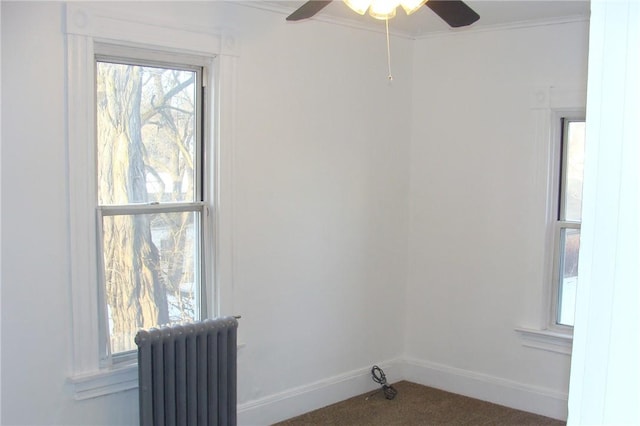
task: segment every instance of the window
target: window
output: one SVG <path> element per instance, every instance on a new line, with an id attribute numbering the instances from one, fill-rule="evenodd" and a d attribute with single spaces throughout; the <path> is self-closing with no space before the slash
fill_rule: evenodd
<path id="1" fill-rule="evenodd" d="M 572 353 L 574 307 L 576 290 L 578 283 L 577 270 L 580 236 L 582 193 L 582 165 L 583 161 L 586 91 L 581 88 L 569 87 L 537 87 L 531 92 L 530 107 L 532 131 L 532 160 L 535 165 L 530 198 L 532 218 L 531 225 L 537 238 L 534 248 L 539 255 L 530 276 L 531 284 L 526 287 L 526 309 L 520 323 L 515 329 L 525 347 L 567 355 Z"/>
<path id="2" fill-rule="evenodd" d="M 76 399 L 82 400 L 138 387 L 132 336 L 134 327 L 201 318 L 235 314 L 233 305 L 232 194 L 233 125 L 237 48 L 233 33 L 225 35 L 185 25 L 163 26 L 152 14 L 136 15 L 116 5 L 73 2 L 66 4 L 65 28 L 67 53 L 67 92 L 70 284 L 72 339 L 69 382 Z M 155 285 L 136 285 L 144 291 L 129 290 L 123 283 L 139 280 Z M 117 275 L 130 274 L 128 282 Z"/>
<path id="3" fill-rule="evenodd" d="M 201 319 L 207 315 L 206 290 L 207 276 L 204 259 L 211 239 L 205 219 L 208 202 L 205 189 L 207 171 L 203 166 L 205 144 L 202 140 L 203 96 L 203 67 L 180 64 L 145 62 L 138 59 L 97 55 L 96 60 L 96 158 L 98 257 L 100 289 L 101 331 L 104 335 L 103 358 L 110 363 L 135 358 L 135 334 L 141 328 Z"/>
<path id="4" fill-rule="evenodd" d="M 581 224 L 583 171 L 585 131 L 585 122 L 583 118 L 569 117 L 563 117 L 559 122 L 560 134 L 560 150 L 556 190 L 557 196 L 557 208 L 555 212 L 554 235 L 553 295 L 552 306 L 552 325 L 563 327 L 574 325 L 575 300 L 576 290 L 578 283 L 578 258 L 580 242 L 580 228 Z"/>

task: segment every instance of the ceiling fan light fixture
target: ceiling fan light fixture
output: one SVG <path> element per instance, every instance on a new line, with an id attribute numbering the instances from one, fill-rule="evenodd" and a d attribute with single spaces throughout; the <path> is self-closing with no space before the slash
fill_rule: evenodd
<path id="1" fill-rule="evenodd" d="M 371 0 L 343 0 L 344 3 L 350 8 L 357 13 L 361 15 L 364 15 L 369 7 L 371 3 Z"/>
<path id="2" fill-rule="evenodd" d="M 405 11 L 407 15 L 410 15 L 422 7 L 428 0 L 403 0 L 399 3 Z"/>
<path id="3" fill-rule="evenodd" d="M 396 0 L 373 0 L 370 5 L 369 12 L 370 16 L 376 19 L 383 20 L 390 19 L 396 16 L 396 9 L 400 2 Z"/>
<path id="4" fill-rule="evenodd" d="M 464 27 L 472 24 L 479 20 L 481 17 L 462 0 L 346 0 L 342 0 L 346 5 L 357 13 L 364 15 L 368 9 L 372 9 L 372 15 L 380 19 L 387 20 L 395 15 L 395 11 L 398 5 L 402 5 L 407 14 L 411 14 L 425 4 L 452 28 Z M 288 21 L 298 21 L 308 19 L 314 16 L 325 7 L 330 4 L 333 0 L 308 0 L 285 19 Z M 379 2 L 383 2 L 386 6 L 381 9 L 375 5 Z"/>
<path id="5" fill-rule="evenodd" d="M 373 17 L 377 19 L 383 20 L 392 18 L 396 16 L 396 10 L 398 6 L 402 7 L 408 15 L 412 14 L 425 4 L 428 0 L 342 0 L 346 5 L 358 14 L 363 15 L 369 10 L 369 14 Z"/>

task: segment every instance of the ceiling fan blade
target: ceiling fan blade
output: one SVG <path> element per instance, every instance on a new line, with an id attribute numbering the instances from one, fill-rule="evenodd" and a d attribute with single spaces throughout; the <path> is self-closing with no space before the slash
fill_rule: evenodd
<path id="1" fill-rule="evenodd" d="M 333 0 L 310 0 L 305 3 L 299 8 L 285 19 L 288 21 L 296 21 L 309 18 L 313 16 L 330 3 Z"/>
<path id="2" fill-rule="evenodd" d="M 477 21 L 481 17 L 461 0 L 427 0 L 426 5 L 442 19 L 452 27 L 460 27 L 469 25 Z"/>

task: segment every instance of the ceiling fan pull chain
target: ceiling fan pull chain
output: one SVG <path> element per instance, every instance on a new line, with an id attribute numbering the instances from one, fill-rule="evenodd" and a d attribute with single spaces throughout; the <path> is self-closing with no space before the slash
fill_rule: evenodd
<path id="1" fill-rule="evenodd" d="M 385 19 L 386 29 L 387 53 L 388 71 L 389 72 L 388 77 L 389 82 L 393 81 L 393 77 L 391 71 L 391 63 L 390 50 L 390 46 L 389 27 L 388 18 Z"/>

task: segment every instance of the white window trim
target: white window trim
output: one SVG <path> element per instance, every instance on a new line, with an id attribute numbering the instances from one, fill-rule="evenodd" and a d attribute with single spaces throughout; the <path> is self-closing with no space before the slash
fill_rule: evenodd
<path id="1" fill-rule="evenodd" d="M 558 201 L 555 196 L 559 177 L 560 153 L 560 141 L 559 122 L 562 117 L 584 116 L 586 101 L 586 91 L 582 89 L 545 87 L 539 87 L 532 91 L 530 103 L 534 129 L 533 140 L 537 155 L 537 169 L 536 184 L 545 205 L 544 218 L 545 233 L 544 244 L 543 282 L 541 284 L 540 299 L 533 302 L 539 305 L 537 318 L 531 319 L 531 325 L 516 327 L 515 330 L 521 338 L 523 346 L 567 355 L 571 354 L 573 335 L 573 327 L 557 325 L 555 319 L 556 309 L 553 304 L 557 301 L 553 279 L 556 259 L 555 247 Z"/>
<path id="2" fill-rule="evenodd" d="M 137 369 L 135 364 L 113 367 L 101 367 L 100 362 L 97 251 L 95 204 L 95 150 L 90 142 L 94 139 L 94 96 L 95 45 L 100 43 L 149 49 L 181 55 L 215 58 L 215 70 L 209 76 L 211 113 L 209 143 L 214 146 L 215 175 L 209 185 L 215 196 L 214 236 L 215 268 L 214 284 L 215 294 L 210 295 L 216 302 L 214 312 L 219 315 L 234 315 L 233 295 L 232 192 L 233 181 L 232 166 L 233 156 L 236 44 L 232 36 L 212 33 L 205 29 L 177 28 L 118 10 L 118 5 L 106 9 L 91 3 L 68 3 L 66 7 L 67 69 L 69 222 L 70 236 L 70 290 L 72 310 L 72 357 L 69 380 L 75 399 L 87 399 L 137 387 Z"/>

